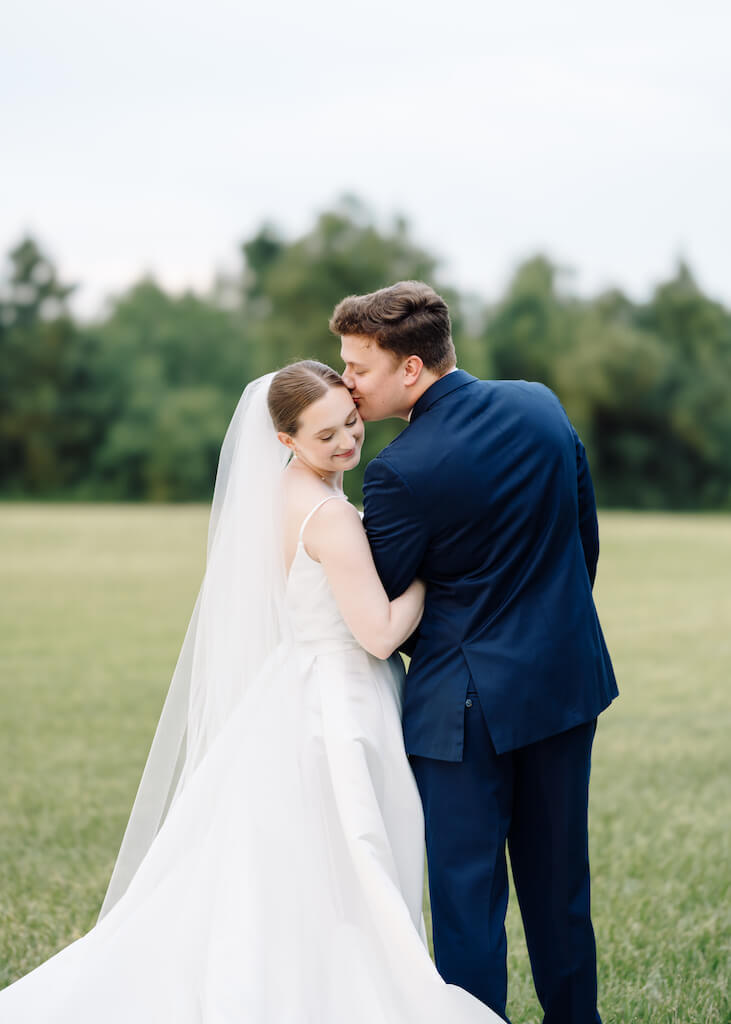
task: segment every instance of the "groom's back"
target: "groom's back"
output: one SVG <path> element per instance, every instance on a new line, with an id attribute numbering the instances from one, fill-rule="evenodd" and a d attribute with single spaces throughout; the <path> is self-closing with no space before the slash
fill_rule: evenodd
<path id="1" fill-rule="evenodd" d="M 551 392 L 539 385 L 519 381 L 493 382 L 477 381 L 437 403 L 404 434 L 402 445 L 392 453 L 400 465 L 406 460 L 409 484 L 418 491 L 431 527 L 428 561 L 431 570 L 446 581 L 462 581 L 466 575 L 487 572 L 491 578 L 490 606 L 495 607 L 510 597 L 513 591 L 565 553 L 564 548 L 580 539 L 575 528 L 578 519 L 575 450 L 569 423 Z"/>
<path id="2" fill-rule="evenodd" d="M 448 759 L 461 757 L 464 698 L 470 678 L 478 690 L 495 746 L 501 752 L 592 719 L 617 692 L 591 596 L 598 546 L 594 500 L 582 445 L 554 394 L 541 385 L 518 381 L 478 381 L 459 371 L 438 381 L 417 404 L 411 425 L 367 469 L 365 494 L 366 522 L 378 568 L 392 596 L 406 585 L 415 572 L 428 583 L 427 605 L 413 655 L 405 696 L 404 723 L 408 752 Z"/>

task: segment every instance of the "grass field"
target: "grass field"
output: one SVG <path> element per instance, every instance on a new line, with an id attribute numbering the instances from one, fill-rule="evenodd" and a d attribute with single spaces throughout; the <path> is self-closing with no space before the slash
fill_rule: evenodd
<path id="1" fill-rule="evenodd" d="M 207 511 L 200 507 L 77 506 L 0 505 L 0 702 L 0 986 L 11 981 L 90 928 L 95 921 L 202 572 Z M 725 1024 L 729 1019 L 729 824 L 731 820 L 731 518 L 604 514 L 597 599 L 622 696 L 601 719 L 594 750 L 591 815 L 594 920 L 598 939 L 600 1003 L 604 1024 Z M 510 901 L 510 1012 L 514 1024 L 534 1024 L 540 1020 L 517 911 Z"/>

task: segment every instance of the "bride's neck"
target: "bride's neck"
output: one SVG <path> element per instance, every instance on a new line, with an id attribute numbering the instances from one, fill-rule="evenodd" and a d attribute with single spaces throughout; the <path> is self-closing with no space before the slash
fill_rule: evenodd
<path id="1" fill-rule="evenodd" d="M 311 464 L 305 460 L 300 456 L 294 455 L 290 464 L 301 472 L 318 479 L 331 489 L 339 493 L 343 490 L 343 471 L 324 472 Z"/>

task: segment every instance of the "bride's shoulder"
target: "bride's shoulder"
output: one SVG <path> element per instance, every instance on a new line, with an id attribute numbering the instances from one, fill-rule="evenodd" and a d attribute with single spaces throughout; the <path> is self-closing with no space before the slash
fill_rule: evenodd
<path id="1" fill-rule="evenodd" d="M 362 531 L 362 523 L 359 512 L 347 499 L 344 495 L 335 495 L 323 495 L 318 504 L 313 507 L 304 530 L 304 536 L 319 544 L 341 543 L 348 536 L 352 537 L 353 531 Z"/>
<path id="2" fill-rule="evenodd" d="M 310 479 L 298 473 L 289 474 L 285 471 L 283 495 L 285 529 L 298 531 L 303 522 L 309 517 L 313 521 L 333 522 L 355 514 L 357 519 L 359 514 L 343 495 L 334 494 L 330 488 L 316 480 Z M 310 517 L 316 508 L 317 513 Z"/>
<path id="3" fill-rule="evenodd" d="M 317 561 L 322 561 L 327 552 L 338 552 L 359 542 L 359 537 L 363 532 L 362 521 L 356 508 L 343 496 L 331 494 L 314 506 L 313 514 L 306 518 L 302 535 L 302 539 L 309 554 Z"/>
<path id="4" fill-rule="evenodd" d="M 331 492 L 322 496 L 320 505 L 313 516 L 312 521 L 318 520 L 326 530 L 329 524 L 344 522 L 360 522 L 360 516 L 356 508 L 350 502 L 344 494 L 335 494 Z"/>

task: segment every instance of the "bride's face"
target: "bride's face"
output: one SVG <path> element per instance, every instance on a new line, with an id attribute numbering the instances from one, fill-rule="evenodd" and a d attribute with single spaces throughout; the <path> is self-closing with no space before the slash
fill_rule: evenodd
<path id="1" fill-rule="evenodd" d="M 298 454 L 312 467 L 324 473 L 343 472 L 358 465 L 364 437 L 364 426 L 348 389 L 344 387 L 330 387 L 324 396 L 308 406 L 300 415 L 297 433 L 293 436 L 282 433 L 278 434 L 279 440 Z"/>

